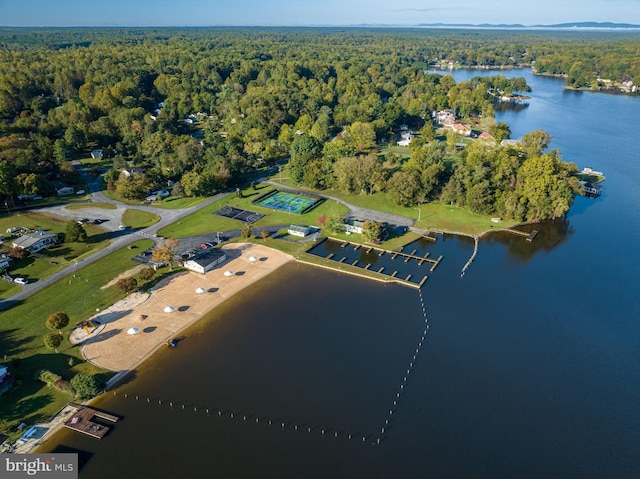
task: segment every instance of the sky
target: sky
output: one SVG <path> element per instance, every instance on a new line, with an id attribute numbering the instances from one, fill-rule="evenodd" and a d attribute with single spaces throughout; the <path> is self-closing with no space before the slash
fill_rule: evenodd
<path id="1" fill-rule="evenodd" d="M 518 24 L 528 25 L 591 21 L 640 24 L 640 0 L 460 0 L 454 1 L 430 0 L 186 0 L 0 0 L 0 26 L 243 26 L 289 26 L 377 24 L 394 25 L 414 25 L 423 23 Z"/>

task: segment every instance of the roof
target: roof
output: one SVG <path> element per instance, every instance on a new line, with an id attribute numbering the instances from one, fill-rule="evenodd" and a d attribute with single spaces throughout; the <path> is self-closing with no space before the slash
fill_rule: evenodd
<path id="1" fill-rule="evenodd" d="M 58 235 L 53 233 L 42 232 L 29 233 L 22 236 L 13 241 L 14 245 L 22 248 L 27 249 L 43 240 L 49 240 L 53 239 L 57 241 Z"/>
<path id="2" fill-rule="evenodd" d="M 310 226 L 298 225 L 293 224 L 289 226 L 288 230 L 302 232 L 307 232 L 311 228 Z"/>
<path id="3" fill-rule="evenodd" d="M 217 261 L 221 258 L 226 256 L 225 252 L 219 249 L 215 248 L 209 248 L 194 256 L 187 261 L 193 262 L 203 267 L 205 267 L 210 264 Z"/>

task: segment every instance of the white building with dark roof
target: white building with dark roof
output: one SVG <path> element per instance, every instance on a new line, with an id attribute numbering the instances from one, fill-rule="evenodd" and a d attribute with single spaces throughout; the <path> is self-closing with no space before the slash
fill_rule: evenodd
<path id="1" fill-rule="evenodd" d="M 48 245 L 57 243 L 59 238 L 57 234 L 41 231 L 33 233 L 29 233 L 21 236 L 13 241 L 13 246 L 27 250 L 32 253 L 42 250 Z"/>
<path id="2" fill-rule="evenodd" d="M 227 257 L 225 252 L 216 248 L 209 248 L 187 260 L 183 263 L 184 267 L 192 271 L 203 274 L 213 269 L 218 265 L 226 261 Z"/>

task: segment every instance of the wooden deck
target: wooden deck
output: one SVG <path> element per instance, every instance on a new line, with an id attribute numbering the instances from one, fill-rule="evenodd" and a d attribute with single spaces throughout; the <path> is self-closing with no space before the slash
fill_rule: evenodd
<path id="1" fill-rule="evenodd" d="M 92 420 L 96 418 L 111 422 L 115 422 L 119 419 L 117 416 L 75 403 L 70 403 L 68 405 L 76 408 L 77 412 L 71 416 L 68 420 L 63 423 L 65 427 L 90 436 L 97 439 L 100 439 L 110 431 L 110 427 L 98 423 Z"/>

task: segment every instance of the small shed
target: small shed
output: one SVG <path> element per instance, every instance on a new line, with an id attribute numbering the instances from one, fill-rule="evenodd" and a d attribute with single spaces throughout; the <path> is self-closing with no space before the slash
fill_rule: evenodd
<path id="1" fill-rule="evenodd" d="M 291 224 L 288 229 L 288 234 L 295 236 L 301 237 L 305 237 L 312 233 L 313 232 L 313 228 L 309 226 Z"/>

